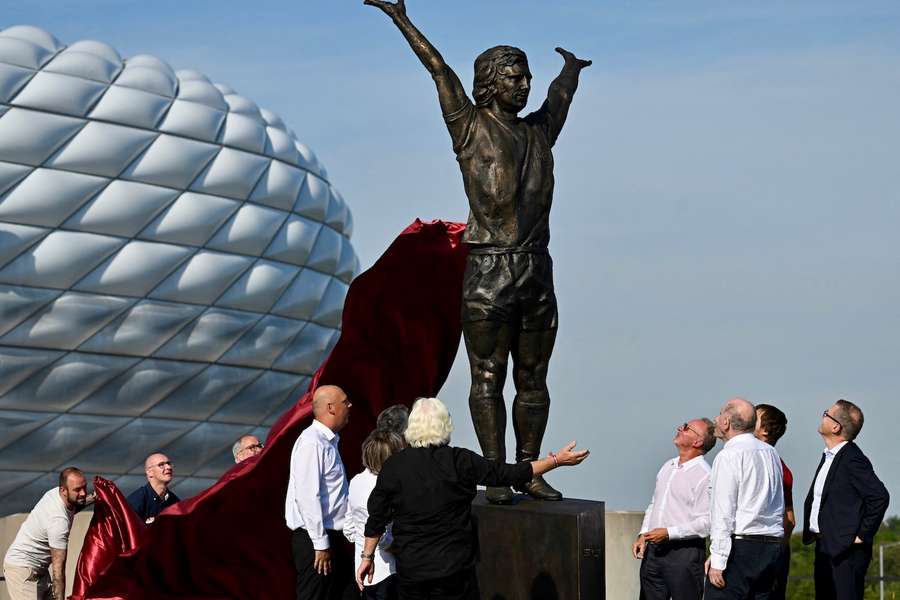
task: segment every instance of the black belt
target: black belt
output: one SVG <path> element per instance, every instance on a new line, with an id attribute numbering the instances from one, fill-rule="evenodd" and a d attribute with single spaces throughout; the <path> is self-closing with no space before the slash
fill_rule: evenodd
<path id="1" fill-rule="evenodd" d="M 705 538 L 688 538 L 686 539 L 677 539 L 673 540 L 669 539 L 659 543 L 647 542 L 656 546 L 661 549 L 674 549 L 690 547 L 701 547 L 705 548 Z"/>
<path id="2" fill-rule="evenodd" d="M 750 541 L 763 543 L 782 544 L 784 543 L 784 538 L 780 537 L 763 535 L 745 534 L 733 534 L 731 539 L 737 540 Z"/>

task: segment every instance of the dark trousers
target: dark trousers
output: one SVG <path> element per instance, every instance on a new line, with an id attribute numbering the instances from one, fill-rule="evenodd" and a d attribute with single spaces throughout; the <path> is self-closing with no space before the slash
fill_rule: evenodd
<path id="1" fill-rule="evenodd" d="M 401 576 L 399 583 L 399 600 L 481 600 L 474 567 L 443 578 L 421 581 L 414 581 L 406 580 Z"/>
<path id="2" fill-rule="evenodd" d="M 398 579 L 396 574 L 389 576 L 375 585 L 365 586 L 360 597 L 361 600 L 398 600 Z"/>
<path id="3" fill-rule="evenodd" d="M 786 600 L 787 581 L 789 575 L 791 555 L 790 546 L 786 544 L 783 551 L 776 566 L 776 580 L 772 592 L 770 596 L 770 600 Z"/>
<path id="4" fill-rule="evenodd" d="M 778 562 L 784 552 L 785 546 L 781 543 L 772 543 L 759 541 L 733 539 L 732 548 L 724 573 L 725 587 L 720 589 L 715 587 L 706 579 L 704 600 L 771 600 L 776 578 Z"/>
<path id="5" fill-rule="evenodd" d="M 359 597 L 355 582 L 354 563 L 342 533 L 334 530 L 327 530 L 331 552 L 331 572 L 327 575 L 322 575 L 316 572 L 314 566 L 315 551 L 307 531 L 303 529 L 296 529 L 292 536 L 292 550 L 295 568 L 297 572 L 296 589 L 296 600 L 341 600 Z"/>
<path id="6" fill-rule="evenodd" d="M 694 540 L 679 540 L 658 544 L 648 543 L 640 569 L 641 600 L 700 600 L 703 593 L 703 586 L 705 551 L 705 542 L 701 539 Z"/>
<path id="7" fill-rule="evenodd" d="M 814 563 L 814 575 L 816 596 L 816 600 L 862 600 L 864 596 L 865 576 L 872 558 L 872 546 L 868 544 L 854 544 L 846 551 L 836 557 L 832 557 L 820 551 L 817 544 Z"/>

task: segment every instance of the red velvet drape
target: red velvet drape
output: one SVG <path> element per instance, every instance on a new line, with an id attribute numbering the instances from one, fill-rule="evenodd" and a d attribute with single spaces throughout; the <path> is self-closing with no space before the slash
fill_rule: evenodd
<path id="1" fill-rule="evenodd" d="M 78 600 L 124 599 L 135 600 L 290 599 L 294 594 L 295 574 L 291 558 L 290 533 L 284 522 L 284 504 L 292 445 L 299 434 L 311 421 L 311 392 L 307 392 L 271 429 L 263 453 L 234 467 L 209 489 L 164 511 L 150 527 L 143 528 L 113 484 L 101 479 L 95 483 L 99 498 L 78 566 L 73 597 Z M 342 386 L 353 403 L 350 423 L 341 434 L 340 450 L 350 477 L 361 469 L 360 443 L 373 428 L 377 414 L 386 407 L 398 403 L 410 405 L 417 396 L 435 396 L 446 378 L 459 345 L 461 286 L 467 248 L 461 242 L 464 224 L 438 222 L 424 223 L 418 220 L 402 232 L 373 267 L 353 280 L 344 305 L 341 339 L 314 378 L 309 390 L 322 383 Z"/>

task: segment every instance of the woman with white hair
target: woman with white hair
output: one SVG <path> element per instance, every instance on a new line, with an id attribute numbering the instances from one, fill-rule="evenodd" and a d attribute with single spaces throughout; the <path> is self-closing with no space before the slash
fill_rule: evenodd
<path id="1" fill-rule="evenodd" d="M 456 599 L 477 600 L 479 595 L 475 573 L 476 543 L 471 514 L 471 503 L 476 494 L 477 485 L 494 486 L 519 486 L 559 466 L 580 464 L 588 455 L 588 450 L 574 451 L 574 441 L 558 452 L 536 461 L 507 464 L 491 462 L 468 449 L 449 446 L 452 421 L 446 406 L 437 398 L 420 398 L 414 403 L 405 433 L 408 447 L 390 458 L 384 463 L 368 502 L 369 517 L 365 529 L 365 544 L 357 574 L 357 583 L 362 589 L 364 577 L 372 582 L 376 546 L 391 521 L 400 600 Z"/>

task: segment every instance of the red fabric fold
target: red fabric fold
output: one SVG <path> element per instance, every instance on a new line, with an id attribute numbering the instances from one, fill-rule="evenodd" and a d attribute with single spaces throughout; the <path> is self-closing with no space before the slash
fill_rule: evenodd
<path id="1" fill-rule="evenodd" d="M 292 445 L 299 434 L 311 422 L 311 391 L 321 384 L 341 385 L 353 403 L 350 423 L 341 434 L 340 450 L 349 476 L 361 470 L 360 443 L 374 427 L 378 412 L 396 403 L 411 404 L 417 396 L 435 396 L 448 375 L 459 345 L 461 288 L 467 248 L 460 242 L 465 225 L 438 221 L 426 223 L 417 220 L 396 239 L 376 263 L 352 282 L 344 306 L 341 339 L 311 382 L 310 390 L 272 426 L 263 453 L 231 468 L 209 489 L 164 511 L 150 527 L 143 529 L 117 489 L 109 482 L 98 478 L 98 500 L 77 569 L 74 600 L 143 600 L 286 599 L 294 596 L 295 574 L 291 557 L 290 532 L 284 523 L 284 504 Z"/>

